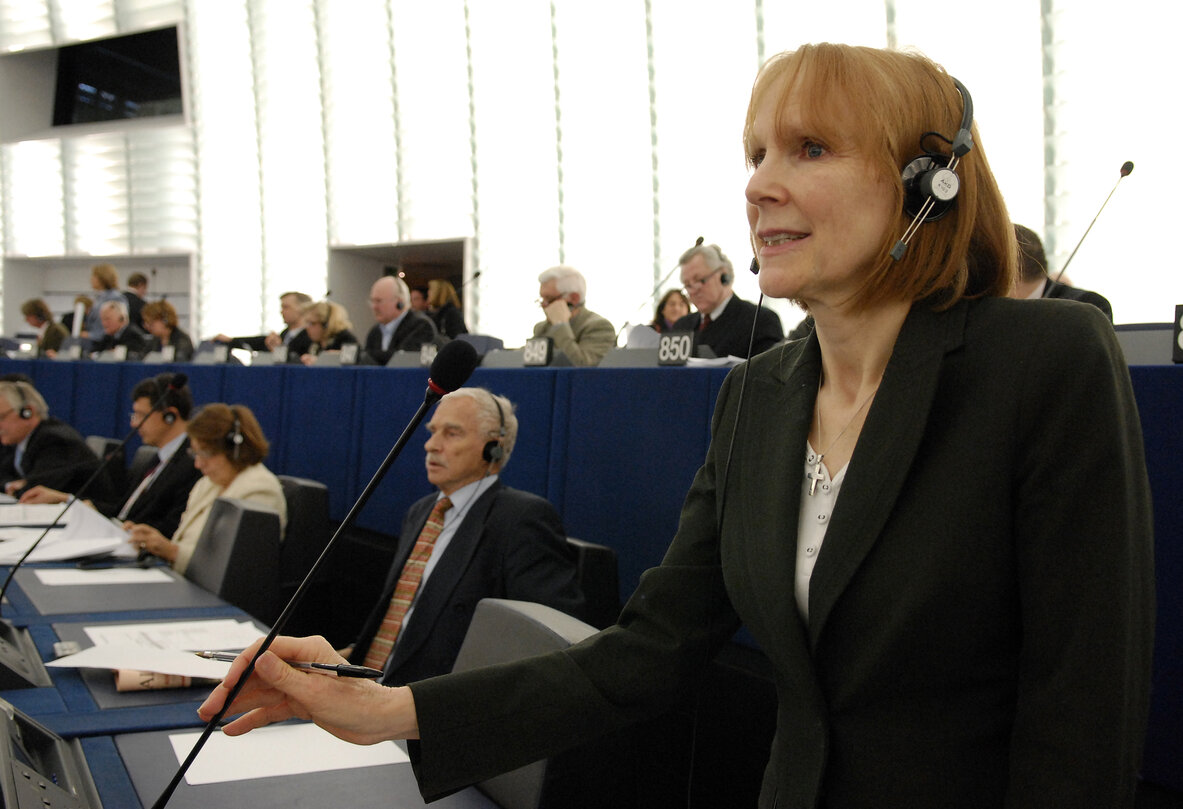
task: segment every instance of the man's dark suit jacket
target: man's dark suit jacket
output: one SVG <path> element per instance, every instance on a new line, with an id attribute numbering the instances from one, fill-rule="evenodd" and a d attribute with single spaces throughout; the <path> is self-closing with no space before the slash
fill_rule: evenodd
<path id="1" fill-rule="evenodd" d="M 151 338 L 137 327 L 130 324 L 115 336 L 104 333 L 101 339 L 94 342 L 91 348 L 91 352 L 101 352 L 111 350 L 118 346 L 126 346 L 128 359 L 140 359 L 151 349 Z"/>
<path id="2" fill-rule="evenodd" d="M 385 365 L 396 351 L 418 351 L 422 345 L 434 342 L 438 333 L 433 322 L 428 316 L 410 309 L 394 331 L 387 351 L 382 349 L 382 334 L 380 326 L 375 324 L 367 334 L 364 349 L 372 364 Z"/>
<path id="3" fill-rule="evenodd" d="M 698 331 L 703 314 L 696 312 L 680 318 L 674 325 L 674 330 L 690 330 L 695 332 L 695 346 L 706 345 L 712 349 L 717 357 L 732 356 L 747 358 L 753 318 L 756 317 L 756 331 L 752 348 L 752 355 L 760 353 L 779 343 L 784 337 L 782 326 L 778 315 L 770 309 L 760 308 L 758 317 L 756 305 L 733 295 L 720 317 L 711 321 L 702 331 Z"/>
<path id="4" fill-rule="evenodd" d="M 17 495 L 36 485 L 42 485 L 65 492 L 76 492 L 99 467 L 100 460 L 88 446 L 82 436 L 72 426 L 51 417 L 43 420 L 31 433 L 22 459 L 23 475 L 14 468 L 14 453 L 7 454 L 5 468 L 0 471 L 0 486 L 12 480 L 24 479 L 27 485 L 19 491 Z M 84 498 L 110 498 L 114 479 L 107 472 L 98 476 L 87 491 L 81 493 Z"/>
<path id="5" fill-rule="evenodd" d="M 1139 418 L 1123 357 L 1113 329 L 1097 309 L 1073 301 L 989 299 L 961 302 L 942 312 L 916 303 L 901 331 L 855 448 L 810 579 L 807 621 L 796 608 L 794 582 L 805 456 L 822 361 L 816 334 L 765 353 L 731 372 L 718 396 L 711 446 L 685 500 L 676 536 L 660 567 L 647 571 L 616 626 L 560 654 L 412 684 L 421 741 L 410 745 L 421 787 L 428 798 L 653 714 L 690 693 L 703 666 L 742 621 L 775 669 L 777 726 L 758 806 L 785 809 L 898 806 L 913 809 L 1088 809 L 1132 806 L 1148 708 L 1154 620 L 1153 542 L 1150 499 Z M 737 428 L 740 379 L 749 379 Z"/>
<path id="6" fill-rule="evenodd" d="M 1113 317 L 1111 304 L 1104 296 L 1092 291 L 1078 288 L 1054 281 L 1049 278 L 1045 286 L 1043 294 L 1043 298 L 1057 298 L 1081 301 L 1095 306 L 1103 311 L 1112 323 Z"/>
<path id="7" fill-rule="evenodd" d="M 127 303 L 128 313 L 128 322 L 138 327 L 142 324 L 142 311 L 146 302 L 139 294 L 133 291 L 128 290 L 123 292 L 125 298 Z"/>
<path id="8" fill-rule="evenodd" d="M 258 352 L 270 351 L 266 345 L 266 335 L 247 336 L 231 338 L 229 345 L 233 348 L 241 348 Z M 308 352 L 312 341 L 304 329 L 295 335 L 287 345 L 289 358 L 293 354 L 298 357 Z M 281 340 L 285 339 L 291 328 L 286 326 L 279 334 Z"/>
<path id="9" fill-rule="evenodd" d="M 175 532 L 187 503 L 189 492 L 201 476 L 188 453 L 189 441 L 187 436 L 153 481 L 138 497 L 125 518 L 133 522 L 151 525 L 166 537 L 171 537 Z M 111 517 L 117 516 L 126 501 L 140 484 L 140 480 L 127 480 L 121 497 L 104 501 L 92 499 L 99 512 Z"/>
<path id="10" fill-rule="evenodd" d="M 575 554 L 566 541 L 562 524 L 551 503 L 533 494 L 509 488 L 497 481 L 474 501 L 436 566 L 418 594 L 407 624 L 403 628 L 383 683 L 403 684 L 450 671 L 479 600 L 487 597 L 512 599 L 542 603 L 582 619 L 585 603 L 577 580 Z M 354 646 L 353 662 L 361 663 L 383 618 L 404 565 L 439 495 L 432 494 L 416 502 L 407 512 L 392 566 L 382 593 Z"/>

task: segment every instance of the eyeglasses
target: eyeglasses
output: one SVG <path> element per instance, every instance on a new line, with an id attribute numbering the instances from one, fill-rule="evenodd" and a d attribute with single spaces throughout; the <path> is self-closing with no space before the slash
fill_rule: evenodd
<path id="1" fill-rule="evenodd" d="M 141 426 L 154 411 L 140 412 L 133 410 L 129 413 L 129 422 L 137 426 Z"/>
<path id="2" fill-rule="evenodd" d="M 549 298 L 543 297 L 536 299 L 535 303 L 544 308 L 559 300 L 564 298 L 563 293 Z"/>
<path id="3" fill-rule="evenodd" d="M 685 292 L 690 293 L 698 289 L 709 279 L 722 271 L 725 267 L 721 266 L 717 268 L 701 278 L 685 282 L 684 286 L 682 288 Z"/>
<path id="4" fill-rule="evenodd" d="M 218 454 L 214 452 L 206 450 L 199 450 L 190 446 L 186 451 L 191 458 L 198 459 L 207 460 Z"/>
<path id="5" fill-rule="evenodd" d="M 11 409 L 0 415 L 0 421 L 4 420 L 15 413 L 17 410 Z"/>

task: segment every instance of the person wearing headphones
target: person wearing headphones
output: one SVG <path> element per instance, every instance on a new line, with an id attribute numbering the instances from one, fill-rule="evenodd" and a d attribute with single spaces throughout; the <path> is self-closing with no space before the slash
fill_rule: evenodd
<path id="1" fill-rule="evenodd" d="M 801 303 L 815 320 L 812 334 L 758 355 L 731 371 L 718 393 L 709 449 L 684 501 L 676 534 L 661 564 L 643 575 L 617 624 L 564 651 L 388 689 L 301 672 L 283 661 L 341 662 L 323 639 L 276 639 L 231 709 L 245 714 L 221 729 L 227 736 L 298 715 L 358 744 L 406 737 L 421 791 L 428 800 L 690 702 L 713 654 L 742 624 L 768 659 L 777 696 L 776 725 L 757 805 L 790 809 L 891 806 L 913 809 L 1128 809 L 1133 806 L 1149 707 L 1155 617 L 1151 501 L 1139 417 L 1122 351 L 1110 322 L 1097 308 L 1066 300 L 1011 300 L 1017 254 L 1013 225 L 975 130 L 969 89 L 919 53 L 822 43 L 775 56 L 762 67 L 752 90 L 742 138 L 750 169 L 745 206 L 764 294 Z M 258 649 L 257 643 L 232 663 L 226 682 L 236 682 Z M 227 697 L 224 682 L 198 711 L 208 719 Z"/>
<path id="2" fill-rule="evenodd" d="M 126 527 L 139 523 L 151 526 L 163 535 L 170 536 L 176 531 L 190 491 L 201 476 L 189 454 L 188 419 L 193 407 L 192 394 L 187 384 L 175 390 L 170 388 L 174 374 L 164 373 L 140 381 L 133 390 L 130 419 L 144 445 L 157 448 L 156 458 L 142 476 L 135 480 L 126 480 L 118 497 L 105 499 L 89 498 L 93 506 L 103 514 L 123 521 Z M 65 503 L 71 494 L 43 485 L 30 487 L 20 498 L 21 503 L 47 504 Z"/>
<path id="3" fill-rule="evenodd" d="M 510 401 L 481 388 L 461 388 L 442 397 L 427 427 L 431 437 L 425 444 L 427 478 L 437 490 L 413 504 L 408 510 L 384 590 L 348 654 L 352 661 L 384 670 L 383 684 L 401 685 L 451 670 L 478 602 L 485 597 L 516 599 L 545 604 L 582 619 L 585 603 L 578 583 L 574 549 L 566 542 L 564 528 L 553 506 L 541 497 L 503 485 L 498 477 L 512 453 L 519 425 Z"/>
<path id="4" fill-rule="evenodd" d="M 53 315 L 45 301 L 39 297 L 24 301 L 21 305 L 21 313 L 27 324 L 37 331 L 37 356 L 55 356 L 63 341 L 69 337 L 69 332 L 65 327 L 53 320 Z"/>
<path id="5" fill-rule="evenodd" d="M 1029 228 L 1017 223 L 1014 227 L 1019 250 L 1019 274 L 1012 297 L 1023 299 L 1058 298 L 1076 300 L 1091 304 L 1103 311 L 1112 323 L 1113 319 L 1111 303 L 1105 297 L 1093 291 L 1077 288 L 1052 279 L 1048 274 L 1046 254 L 1041 240 L 1037 234 Z"/>
<path id="6" fill-rule="evenodd" d="M 261 463 L 269 451 L 269 444 L 251 410 L 243 404 L 210 403 L 202 407 L 185 428 L 190 444 L 188 452 L 201 477 L 192 487 L 176 530 L 169 536 L 149 524 L 137 523 L 128 527 L 130 543 L 139 549 L 165 560 L 179 573 L 184 573 L 195 550 L 214 501 L 220 497 L 246 500 L 269 508 L 279 514 L 281 536 L 287 524 L 286 500 L 279 479 Z"/>
<path id="7" fill-rule="evenodd" d="M 11 454 L 5 453 L 4 468 L 0 468 L 0 482 L 6 493 L 18 497 L 34 486 L 43 485 L 70 491 L 80 487 L 99 468 L 100 460 L 73 427 L 49 415 L 49 408 L 44 398 L 30 383 L 22 381 L 3 381 L 0 385 L 0 443 L 13 448 Z M 101 497 L 110 496 L 114 481 L 110 475 L 100 474 L 91 484 L 89 495 Z"/>
<path id="8" fill-rule="evenodd" d="M 435 342 L 438 335 L 435 325 L 427 315 L 410 309 L 410 292 L 405 282 L 396 276 L 386 275 L 375 281 L 371 288 L 370 303 L 376 322 L 367 334 L 364 346 L 365 355 L 372 364 L 386 365 L 396 351 L 418 351 L 423 345 Z"/>
<path id="9" fill-rule="evenodd" d="M 555 347 L 566 355 L 574 366 L 596 366 L 616 343 L 616 331 L 609 320 L 585 308 L 586 281 L 583 275 L 572 266 L 558 265 L 539 274 L 539 303 L 547 319 L 534 325 L 533 337 L 550 337 Z"/>
<path id="10" fill-rule="evenodd" d="M 685 291 L 696 310 L 674 322 L 673 330 L 687 330 L 695 332 L 695 346 L 706 345 L 719 357 L 733 356 L 748 358 L 753 318 L 756 322 L 754 340 L 751 345 L 751 355 L 758 354 L 776 345 L 784 336 L 779 316 L 771 310 L 757 307 L 733 294 L 734 272 L 730 261 L 716 245 L 698 244 L 682 254 L 679 260 L 681 279 Z"/>

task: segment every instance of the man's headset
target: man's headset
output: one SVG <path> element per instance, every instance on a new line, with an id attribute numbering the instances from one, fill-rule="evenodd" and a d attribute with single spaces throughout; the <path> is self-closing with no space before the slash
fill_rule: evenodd
<path id="1" fill-rule="evenodd" d="M 482 458 L 489 464 L 497 463 L 501 461 L 505 454 L 502 441 L 506 436 L 506 429 L 504 411 L 496 396 L 490 393 L 490 396 L 497 409 L 499 418 L 498 438 L 487 442 L 484 447 L 482 453 Z"/>
<path id="2" fill-rule="evenodd" d="M 19 404 L 16 410 L 19 418 L 27 420 L 32 418 L 34 414 L 33 408 L 30 404 L 24 389 L 25 383 L 19 381 L 14 383 L 14 387 L 17 393 L 19 400 Z"/>

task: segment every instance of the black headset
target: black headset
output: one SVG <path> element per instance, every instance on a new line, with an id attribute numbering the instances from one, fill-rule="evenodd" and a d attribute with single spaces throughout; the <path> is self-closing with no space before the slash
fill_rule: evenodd
<path id="1" fill-rule="evenodd" d="M 237 412 L 232 405 L 230 409 L 233 416 L 233 423 L 232 430 L 226 436 L 226 442 L 232 448 L 232 452 L 231 456 L 235 462 L 239 460 L 241 446 L 244 442 L 244 437 L 241 428 L 241 423 Z"/>
<path id="2" fill-rule="evenodd" d="M 162 411 L 162 420 L 167 425 L 173 425 L 177 420 L 179 414 L 168 408 L 177 408 L 178 404 L 174 401 L 177 395 L 172 385 L 175 374 L 169 373 L 161 373 L 152 380 L 155 387 L 154 400 L 159 400 Z"/>
<path id="3" fill-rule="evenodd" d="M 960 186 L 960 180 L 955 170 L 961 158 L 972 149 L 973 102 L 968 89 L 956 78 L 951 78 L 962 99 L 963 107 L 959 130 L 951 141 L 936 132 L 926 132 L 921 136 L 920 144 L 925 153 L 911 160 L 901 172 L 904 194 L 903 212 L 914 218 L 892 250 L 890 255 L 895 261 L 902 259 L 908 243 L 925 221 L 937 221 L 953 208 Z M 936 137 L 951 144 L 951 155 L 925 149 L 924 142 L 930 137 Z"/>
<path id="4" fill-rule="evenodd" d="M 14 386 L 19 398 L 19 405 L 16 411 L 19 417 L 26 420 L 33 417 L 34 411 L 28 400 L 23 387 L 25 383 L 15 381 Z"/>
<path id="5" fill-rule="evenodd" d="M 491 464 L 501 461 L 505 454 L 504 448 L 501 441 L 506 437 L 506 428 L 504 411 L 496 396 L 490 392 L 489 394 L 498 411 L 499 421 L 498 438 L 487 442 L 482 451 L 482 457 L 486 463 Z"/>

